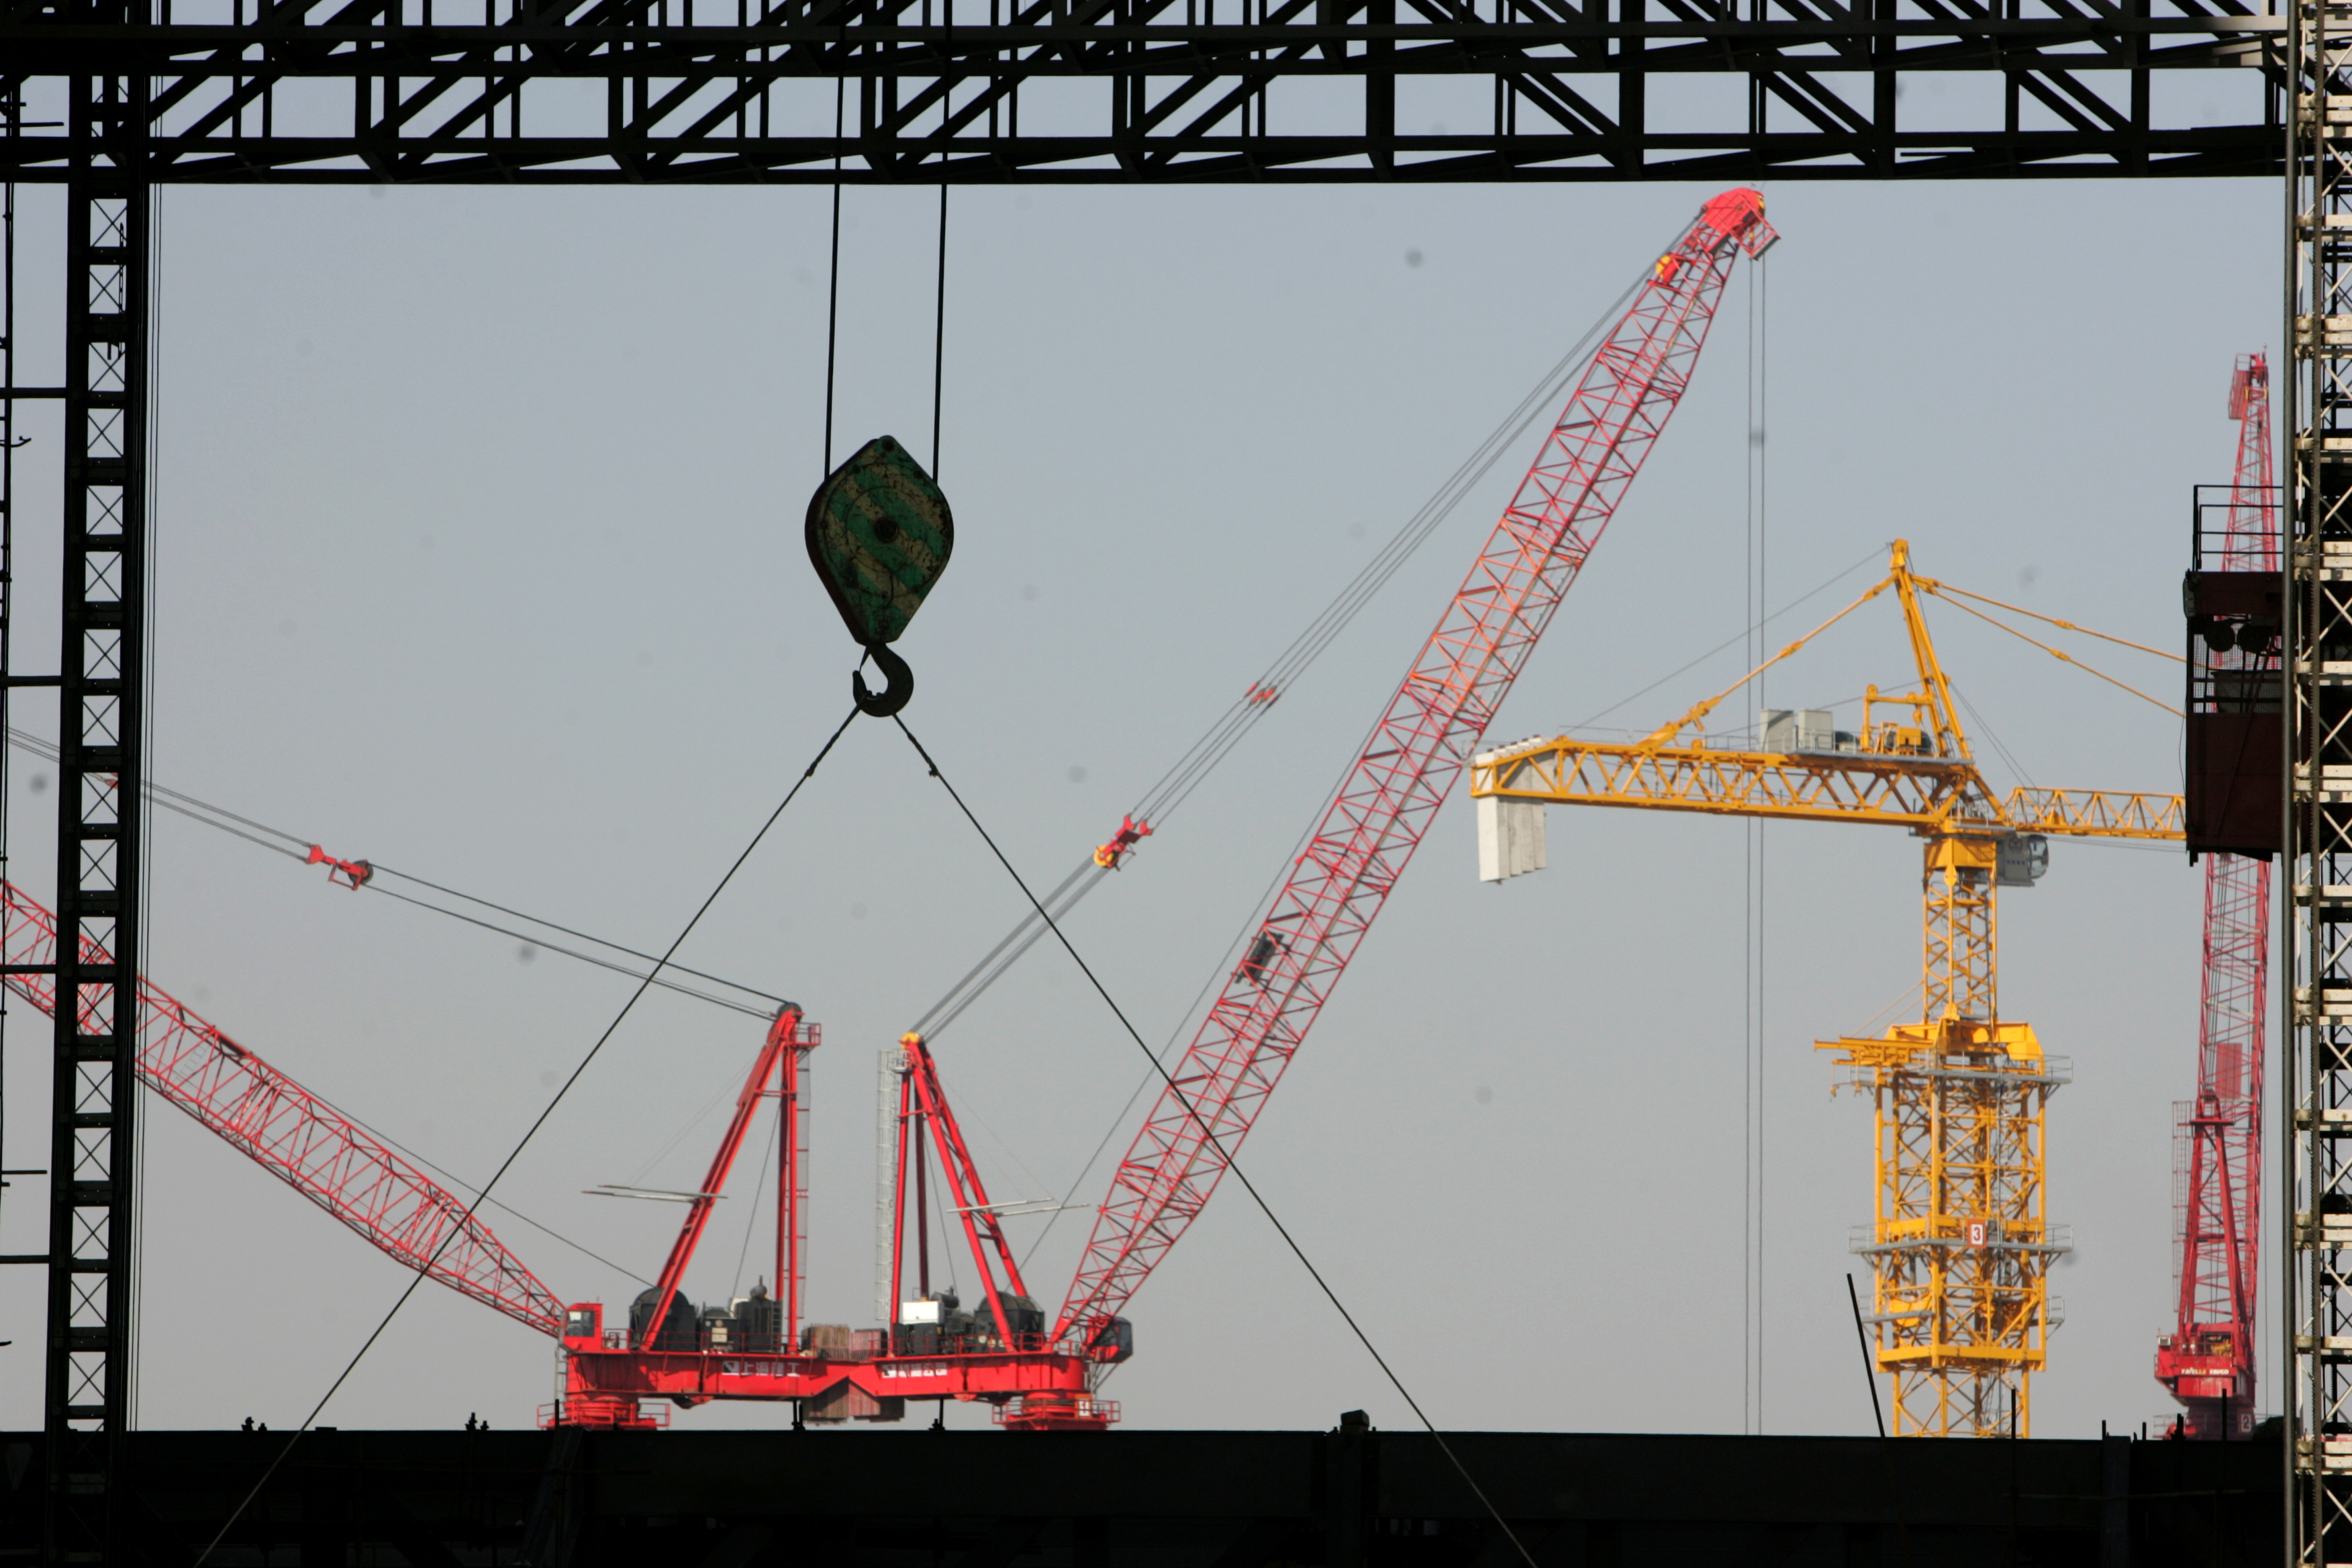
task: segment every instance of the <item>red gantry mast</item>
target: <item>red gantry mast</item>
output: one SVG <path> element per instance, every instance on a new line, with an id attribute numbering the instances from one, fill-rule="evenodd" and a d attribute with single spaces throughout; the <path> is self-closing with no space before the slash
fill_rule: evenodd
<path id="1" fill-rule="evenodd" d="M 2155 1373 L 2184 1407 L 2176 1433 L 2192 1438 L 2244 1438 L 2252 1433 L 2255 1397 L 2254 1332 L 2262 1170 L 2262 1106 L 2271 867 L 2267 860 L 2218 852 L 2207 857 L 2198 1098 L 2179 1107 L 2175 1157 L 2176 1219 L 2179 1247 L 2176 1330 L 2158 1342 Z M 2219 572 L 2275 574 L 2279 571 L 2277 495 L 2273 480 L 2267 364 L 2258 354 L 2240 357 L 2231 382 L 2229 410 L 2241 430 Z M 2216 646 L 2206 656 L 2216 680 L 2259 680 L 2276 666 L 2264 648 Z"/>
<path id="2" fill-rule="evenodd" d="M 1591 362 L 1538 457 L 1363 750 L 1117 1171 L 1053 1335 L 1110 1332 L 1126 1303 L 1205 1203 L 1361 941 L 1681 398 L 1738 253 L 1759 258 L 1778 237 L 1764 218 L 1761 194 L 1742 187 L 1711 198 L 1678 243 L 1656 262 L 1633 304 Z"/>

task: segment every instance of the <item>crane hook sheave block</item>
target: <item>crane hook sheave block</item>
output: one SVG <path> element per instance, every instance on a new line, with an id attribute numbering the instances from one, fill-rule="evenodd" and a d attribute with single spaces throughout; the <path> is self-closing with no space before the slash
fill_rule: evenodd
<path id="1" fill-rule="evenodd" d="M 949 563 L 954 542 L 953 515 L 943 492 L 921 465 L 894 438 L 885 435 L 866 443 L 830 474 L 811 498 L 803 532 L 810 559 L 854 639 L 867 650 L 886 646 L 901 637 Z"/>

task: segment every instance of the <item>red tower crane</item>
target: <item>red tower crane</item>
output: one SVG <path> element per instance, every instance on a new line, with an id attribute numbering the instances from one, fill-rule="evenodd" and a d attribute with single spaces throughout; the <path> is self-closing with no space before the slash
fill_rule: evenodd
<path id="1" fill-rule="evenodd" d="M 2204 1439 L 2244 1438 L 2252 1433 L 2256 1384 L 2254 1332 L 2262 1174 L 2262 1106 L 2271 869 L 2267 858 L 2214 852 L 2206 857 L 2202 980 L 2197 1098 L 2179 1105 L 2175 1143 L 2176 1230 L 2179 1246 L 2176 1329 L 2158 1342 L 2154 1373 L 2183 1407 L 2176 1435 Z M 2278 494 L 2273 481 L 2267 364 L 2263 354 L 2240 356 L 2231 384 L 2229 413 L 2239 427 L 2236 464 L 2215 552 L 2208 552 L 2200 505 L 2199 573 L 2278 574 Z M 2255 619 L 2206 619 L 2192 631 L 2192 687 L 2201 675 L 2220 705 L 2259 708 L 2266 680 L 2271 712 L 2277 704 L 2275 627 Z"/>
<path id="2" fill-rule="evenodd" d="M 1711 198 L 1675 246 L 1654 264 L 1632 305 L 1594 355 L 1527 476 L 1342 783 L 1309 842 L 1118 1168 L 1055 1327 L 1055 1335 L 1118 1314 L 1206 1202 L 1362 940 L 1673 412 L 1686 385 L 1737 255 L 1759 258 L 1777 240 L 1759 193 L 1742 187 Z"/>
<path id="3" fill-rule="evenodd" d="M 1132 1332 L 1120 1310 L 1211 1194 L 1681 399 L 1737 256 L 1760 257 L 1778 239 L 1753 189 L 1716 195 L 1637 287 L 1632 304 L 1594 354 L 1538 458 L 1362 752 L 1118 1172 L 1060 1314 L 1050 1329 L 1027 1288 L 945 1096 L 928 1043 L 909 1034 L 890 1058 L 897 1083 L 887 1327 L 802 1324 L 805 1226 L 804 1069 L 820 1035 L 790 1004 L 772 1021 L 701 1186 L 681 1197 L 688 1211 L 656 1283 L 635 1300 L 627 1327 L 605 1327 L 601 1303 L 562 1305 L 459 1200 L 356 1124 L 142 980 L 141 1074 L 152 1087 L 394 1258 L 562 1342 L 566 1367 L 564 1396 L 544 1415 L 551 1423 L 613 1428 L 661 1426 L 663 1407 L 722 1399 L 794 1400 L 810 1419 L 898 1420 L 908 1399 L 985 1400 L 1012 1429 L 1101 1429 L 1118 1414 L 1092 1392 L 1102 1372 L 1132 1354 Z M 778 1105 L 777 1290 L 695 1310 L 679 1288 L 756 1114 L 766 1100 Z M 8 985 L 46 1010 L 53 1007 L 54 921 L 38 905 L 0 882 Z M 950 1199 L 939 1217 L 961 1229 L 981 1289 L 972 1311 L 929 1282 L 928 1161 L 937 1160 Z M 373 868 L 313 852 L 344 887 L 368 881 Z M 1150 827 L 1129 822 L 1096 863 L 1115 864 Z M 904 1296 L 911 1236 L 917 1295 Z"/>

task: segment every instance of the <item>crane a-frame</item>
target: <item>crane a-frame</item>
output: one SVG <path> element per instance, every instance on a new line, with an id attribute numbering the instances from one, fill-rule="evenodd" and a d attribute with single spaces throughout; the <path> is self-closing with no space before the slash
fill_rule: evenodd
<path id="1" fill-rule="evenodd" d="M 1641 741 L 1622 745 L 1556 737 L 1481 753 L 1472 771 L 1488 880 L 1540 867 L 1542 805 L 1611 805 L 1795 820 L 1872 823 L 1906 828 L 1924 840 L 1923 1005 L 1920 1022 L 1895 1025 L 1882 1037 L 1823 1041 L 1876 1106 L 1876 1216 L 1869 1238 L 1855 1247 L 1872 1264 L 1877 1367 L 1892 1379 L 1895 1431 L 1913 1436 L 2030 1434 L 2030 1374 L 2042 1367 L 2054 1313 L 2045 1270 L 2070 1243 L 2045 1215 L 2044 1116 L 2048 1095 L 2069 1079 L 2067 1062 L 2046 1055 L 2030 1025 L 2000 1018 L 1996 1001 L 1996 888 L 2032 882 L 2046 865 L 2047 835 L 2173 840 L 2183 837 L 2178 795 L 2021 787 L 1998 795 L 1979 772 L 1920 607 L 1920 595 L 1959 592 L 1910 571 L 1907 543 L 1895 542 L 1888 576 L 1738 682 Z M 1769 714 L 1761 749 L 1707 745 L 1703 722 L 1711 710 L 1847 615 L 1891 588 L 1899 602 L 1916 668 L 1916 689 L 1892 695 L 1869 688 L 1859 732 L 1836 732 L 1825 714 Z"/>

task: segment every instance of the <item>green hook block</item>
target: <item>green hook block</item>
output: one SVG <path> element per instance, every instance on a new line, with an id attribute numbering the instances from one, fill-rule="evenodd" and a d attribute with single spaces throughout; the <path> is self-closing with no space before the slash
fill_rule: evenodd
<path id="1" fill-rule="evenodd" d="M 856 642 L 869 649 L 890 644 L 902 635 L 948 564 L 953 543 L 953 517 L 944 494 L 922 467 L 893 438 L 885 435 L 867 443 L 828 476 L 813 497 L 806 514 L 805 539 L 810 558 Z"/>

